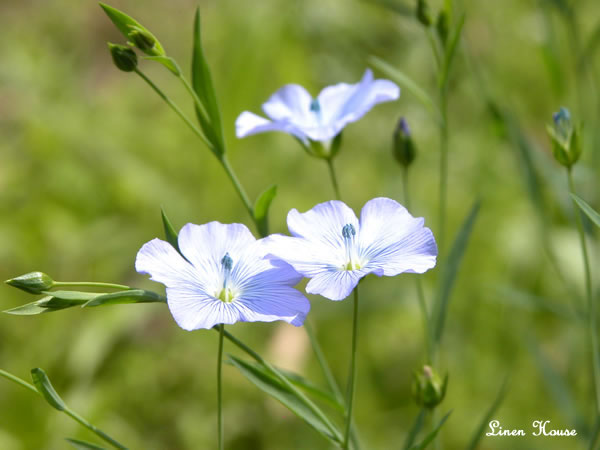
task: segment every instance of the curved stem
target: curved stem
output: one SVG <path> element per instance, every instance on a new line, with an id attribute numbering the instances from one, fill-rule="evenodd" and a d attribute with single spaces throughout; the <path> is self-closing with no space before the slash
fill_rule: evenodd
<path id="1" fill-rule="evenodd" d="M 572 200 L 574 208 L 574 213 L 580 241 L 585 274 L 585 286 L 588 310 L 588 322 L 591 344 L 592 356 L 593 376 L 596 404 L 596 412 L 600 414 L 600 348 L 597 333 L 597 317 L 596 304 L 593 298 L 592 289 L 591 273 L 584 229 L 579 209 L 574 200 Z M 575 194 L 575 192 L 571 169 L 570 167 L 568 170 L 568 179 L 569 189 L 571 193 Z"/>
<path id="2" fill-rule="evenodd" d="M 239 196 L 253 221 L 258 229 L 258 225 L 255 219 L 253 207 L 244 189 L 236 175 L 227 158 L 225 154 L 224 154 L 218 158 L 226 172 Z"/>
<path id="3" fill-rule="evenodd" d="M 358 308 L 358 286 L 356 286 L 354 290 L 353 326 L 352 331 L 352 338 L 351 359 L 350 372 L 347 391 L 347 412 L 345 434 L 344 440 L 342 448 L 344 449 L 348 449 L 352 421 L 353 403 L 355 384 L 356 351 L 357 336 Z"/>
<path id="4" fill-rule="evenodd" d="M 331 179 L 335 195 L 337 200 L 341 200 L 341 196 L 338 183 L 333 164 L 333 162 L 332 158 L 327 158 L 326 161 L 328 166 L 330 178 Z"/>
<path id="5" fill-rule="evenodd" d="M 129 290 L 132 288 L 129 286 L 111 283 L 95 282 L 65 282 L 55 281 L 52 287 L 97 287 L 114 289 L 125 290 Z"/>
<path id="6" fill-rule="evenodd" d="M 210 122 L 210 118 L 206 109 L 204 105 L 200 99 L 197 94 L 188 81 L 182 74 L 179 74 L 178 77 L 192 97 L 196 106 L 199 110 L 201 116 L 208 122 Z"/>
<path id="7" fill-rule="evenodd" d="M 332 392 L 338 401 L 343 402 L 343 396 L 339 387 L 334 377 L 330 367 L 324 355 L 312 328 L 307 320 L 304 322 L 304 328 L 308 336 L 315 355 L 327 382 Z"/>
<path id="8" fill-rule="evenodd" d="M 223 323 L 220 326 L 218 350 L 217 373 L 217 392 L 218 414 L 217 418 L 218 424 L 218 450 L 224 450 L 224 440 L 222 406 L 222 364 L 223 344 L 224 330 L 225 328 Z"/>

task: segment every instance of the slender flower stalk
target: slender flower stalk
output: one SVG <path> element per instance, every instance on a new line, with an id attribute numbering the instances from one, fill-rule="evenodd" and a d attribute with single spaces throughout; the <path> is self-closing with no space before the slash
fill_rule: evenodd
<path id="1" fill-rule="evenodd" d="M 331 158 L 327 158 L 327 163 L 329 171 L 330 179 L 331 179 L 335 195 L 336 200 L 341 200 L 341 196 L 337 179 L 335 171 L 333 164 L 333 159 Z"/>
<path id="2" fill-rule="evenodd" d="M 218 429 L 218 450 L 224 450 L 224 433 L 222 407 L 222 368 L 223 346 L 223 340 L 225 328 L 224 323 L 219 326 L 218 358 L 217 363 L 217 395 L 218 411 L 217 415 Z"/>
<path id="3" fill-rule="evenodd" d="M 595 393 L 597 415 L 600 412 L 600 347 L 597 334 L 597 314 L 596 303 L 593 298 L 591 274 L 590 266 L 584 230 L 580 212 L 574 200 L 573 200 L 574 213 L 580 241 L 585 277 L 585 288 L 587 300 L 588 316 L 588 324 L 591 343 L 593 374 L 593 381 Z M 571 193 L 576 194 L 573 180 L 571 167 L 567 168 L 569 190 Z"/>
<path id="4" fill-rule="evenodd" d="M 351 358 L 350 371 L 347 389 L 347 409 L 344 442 L 342 448 L 344 449 L 348 449 L 349 442 L 351 431 L 354 393 L 356 381 L 356 354 L 358 325 L 358 284 L 354 290 L 353 315 Z"/>
<path id="5" fill-rule="evenodd" d="M 95 287 L 113 289 L 124 290 L 128 290 L 133 289 L 129 286 L 119 284 L 98 282 L 64 282 L 56 281 L 53 283 L 53 287 Z"/>

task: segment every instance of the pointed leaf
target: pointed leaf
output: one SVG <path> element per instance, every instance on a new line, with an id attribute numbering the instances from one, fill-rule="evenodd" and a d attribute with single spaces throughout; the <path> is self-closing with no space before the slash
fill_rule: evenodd
<path id="1" fill-rule="evenodd" d="M 475 450 L 478 446 L 479 442 L 483 436 L 484 432 L 489 425 L 490 420 L 491 420 L 500 406 L 505 397 L 506 393 L 507 382 L 508 378 L 505 378 L 497 395 L 494 401 L 482 419 L 479 425 L 472 438 L 467 450 Z"/>
<path id="2" fill-rule="evenodd" d="M 257 224 L 258 230 L 263 237 L 268 235 L 268 214 L 269 208 L 272 202 L 276 195 L 277 191 L 277 185 L 272 185 L 263 192 L 257 199 L 254 206 L 254 217 Z"/>
<path id="3" fill-rule="evenodd" d="M 65 440 L 69 442 L 73 447 L 79 450 L 106 450 L 105 448 L 89 442 L 76 439 L 72 438 L 66 438 Z"/>
<path id="4" fill-rule="evenodd" d="M 426 449 L 429 444 L 433 441 L 452 412 L 453 411 L 449 411 L 441 420 L 434 430 L 428 434 L 424 440 L 419 444 L 412 447 L 411 450 L 422 450 Z"/>
<path id="5" fill-rule="evenodd" d="M 239 369 L 244 376 L 264 392 L 275 398 L 318 432 L 332 442 L 338 442 L 330 432 L 326 425 L 309 409 L 303 400 L 298 397 L 278 380 L 272 376 L 266 367 L 262 365 L 258 366 L 253 365 L 232 355 L 228 355 L 230 359 L 230 363 Z"/>
<path id="6" fill-rule="evenodd" d="M 179 252 L 178 241 L 178 234 L 175 230 L 173 226 L 167 216 L 163 208 L 161 208 L 161 213 L 164 230 L 165 236 L 167 241 Z"/>
<path id="7" fill-rule="evenodd" d="M 407 437 L 403 449 L 408 450 L 413 446 L 415 440 L 418 435 L 424 424 L 426 413 L 426 408 L 422 408 L 417 416 L 413 425 Z"/>
<path id="8" fill-rule="evenodd" d="M 100 3 L 100 5 L 114 25 L 119 29 L 126 39 L 130 39 L 129 35 L 134 27 L 149 34 L 154 40 L 154 48 L 158 54 L 164 54 L 165 52 L 157 38 L 146 28 L 130 16 L 117 9 L 105 4 Z"/>
<path id="9" fill-rule="evenodd" d="M 376 69 L 382 72 L 386 76 L 410 92 L 435 116 L 439 116 L 438 110 L 430 96 L 414 81 L 407 75 L 394 67 L 385 61 L 375 56 L 371 56 L 369 59 L 369 64 Z"/>
<path id="10" fill-rule="evenodd" d="M 457 25 L 454 28 L 449 38 L 447 47 L 444 55 L 444 59 L 441 70 L 440 75 L 439 82 L 439 86 L 444 87 L 446 86 L 451 68 L 454 58 L 456 52 L 456 48 L 461 36 L 462 31 L 464 24 L 465 18 L 465 14 L 463 13 L 459 20 Z"/>
<path id="11" fill-rule="evenodd" d="M 57 291 L 39 300 L 7 310 L 3 311 L 4 313 L 16 315 L 34 315 L 44 313 L 52 312 L 81 305 L 87 302 L 100 294 L 70 291 Z"/>
<path id="12" fill-rule="evenodd" d="M 31 375 L 33 382 L 38 391 L 46 400 L 51 406 L 60 411 L 64 411 L 66 409 L 66 405 L 54 389 L 49 379 L 46 374 L 41 368 L 35 368 L 31 370 Z"/>
<path id="13" fill-rule="evenodd" d="M 570 194 L 572 198 L 579 207 L 588 217 L 596 226 L 600 227 L 600 214 L 593 209 L 589 204 L 582 199 L 576 195 L 572 193 Z"/>
<path id="14" fill-rule="evenodd" d="M 478 213 L 480 208 L 480 201 L 478 200 L 474 204 L 470 212 L 464 222 L 455 240 L 444 266 L 444 270 L 441 276 L 440 287 L 433 309 L 432 314 L 433 325 L 432 330 L 434 345 L 438 344 L 442 336 L 448 305 L 461 262 L 464 254 Z"/>
<path id="15" fill-rule="evenodd" d="M 82 305 L 82 307 L 91 307 L 108 305 L 119 304 L 144 303 L 165 303 L 166 299 L 162 296 L 154 292 L 138 289 L 130 290 L 99 295 L 90 300 Z"/>
<path id="16" fill-rule="evenodd" d="M 220 154 L 224 153 L 224 144 L 222 124 L 214 87 L 209 67 L 204 54 L 201 38 L 201 21 L 199 8 L 197 8 L 194 21 L 193 42 L 192 67 L 192 86 L 205 108 L 209 117 L 204 117 L 203 112 L 196 108 L 196 112 L 201 126 L 205 134 Z"/>

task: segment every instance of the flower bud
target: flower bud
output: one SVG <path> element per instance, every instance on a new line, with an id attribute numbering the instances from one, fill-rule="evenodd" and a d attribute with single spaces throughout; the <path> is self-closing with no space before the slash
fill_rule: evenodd
<path id="1" fill-rule="evenodd" d="M 447 374 L 442 381 L 429 365 L 424 365 L 421 371 L 415 371 L 413 382 L 413 395 L 418 405 L 428 408 L 433 408 L 439 404 L 445 396 L 448 378 Z"/>
<path id="2" fill-rule="evenodd" d="M 136 69 L 137 65 L 137 56 L 134 51 L 130 48 L 126 46 L 116 44 L 108 43 L 108 46 L 114 63 L 117 68 L 125 72 L 130 72 Z"/>
<path id="3" fill-rule="evenodd" d="M 416 16 L 419 22 L 426 27 L 430 26 L 432 22 L 431 16 L 428 5 L 426 0 L 417 0 L 416 12 Z"/>
<path id="4" fill-rule="evenodd" d="M 448 14 L 446 10 L 441 10 L 437 16 L 436 25 L 436 31 L 439 38 L 442 43 L 445 47 L 449 33 Z"/>
<path id="5" fill-rule="evenodd" d="M 6 280 L 5 283 L 11 286 L 22 290 L 32 294 L 39 294 L 42 292 L 52 288 L 54 284 L 54 280 L 44 273 L 40 272 L 32 272 L 12 279 Z"/>
<path id="6" fill-rule="evenodd" d="M 581 143 L 581 126 L 575 127 L 572 122 L 569 110 L 565 107 L 561 107 L 558 112 L 553 114 L 553 124 L 547 126 L 547 132 L 551 140 L 553 153 L 556 160 L 562 165 L 566 167 L 571 167 L 580 157 L 582 148 Z"/>
<path id="7" fill-rule="evenodd" d="M 398 123 L 393 136 L 393 153 L 395 158 L 402 166 L 407 167 L 412 163 L 416 155 L 416 149 L 413 140 L 412 141 L 410 130 L 405 119 L 401 118 Z"/>
<path id="8" fill-rule="evenodd" d="M 137 47 L 143 52 L 151 56 L 164 56 L 165 54 L 163 50 L 157 44 L 158 42 L 154 36 L 148 31 L 144 29 L 138 27 L 132 26 L 128 36 L 131 40 L 133 44 Z"/>

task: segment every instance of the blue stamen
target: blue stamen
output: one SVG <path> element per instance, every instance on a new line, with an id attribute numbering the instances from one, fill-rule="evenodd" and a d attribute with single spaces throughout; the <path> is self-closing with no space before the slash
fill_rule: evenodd
<path id="1" fill-rule="evenodd" d="M 351 236 L 355 236 L 356 234 L 355 228 L 354 228 L 352 224 L 346 224 L 342 229 L 342 236 L 346 239 L 351 239 Z"/>
<path id="2" fill-rule="evenodd" d="M 230 257 L 229 253 L 226 253 L 223 257 L 221 261 L 222 266 L 225 271 L 231 271 L 232 266 L 233 262 L 232 258 Z"/>
<path id="3" fill-rule="evenodd" d="M 561 107 L 558 112 L 554 113 L 552 117 L 555 125 L 555 129 L 559 136 L 564 139 L 568 139 L 572 131 L 571 115 L 568 109 L 564 107 Z"/>
<path id="4" fill-rule="evenodd" d="M 310 111 L 311 111 L 317 114 L 320 114 L 321 110 L 320 104 L 317 98 L 313 99 L 310 105 Z"/>
<path id="5" fill-rule="evenodd" d="M 344 239 L 345 243 L 346 257 L 346 262 L 342 269 L 347 270 L 355 270 L 360 269 L 361 265 L 359 257 L 358 257 L 355 239 L 356 235 L 356 230 L 352 224 L 345 224 L 342 229 L 342 235 Z"/>

